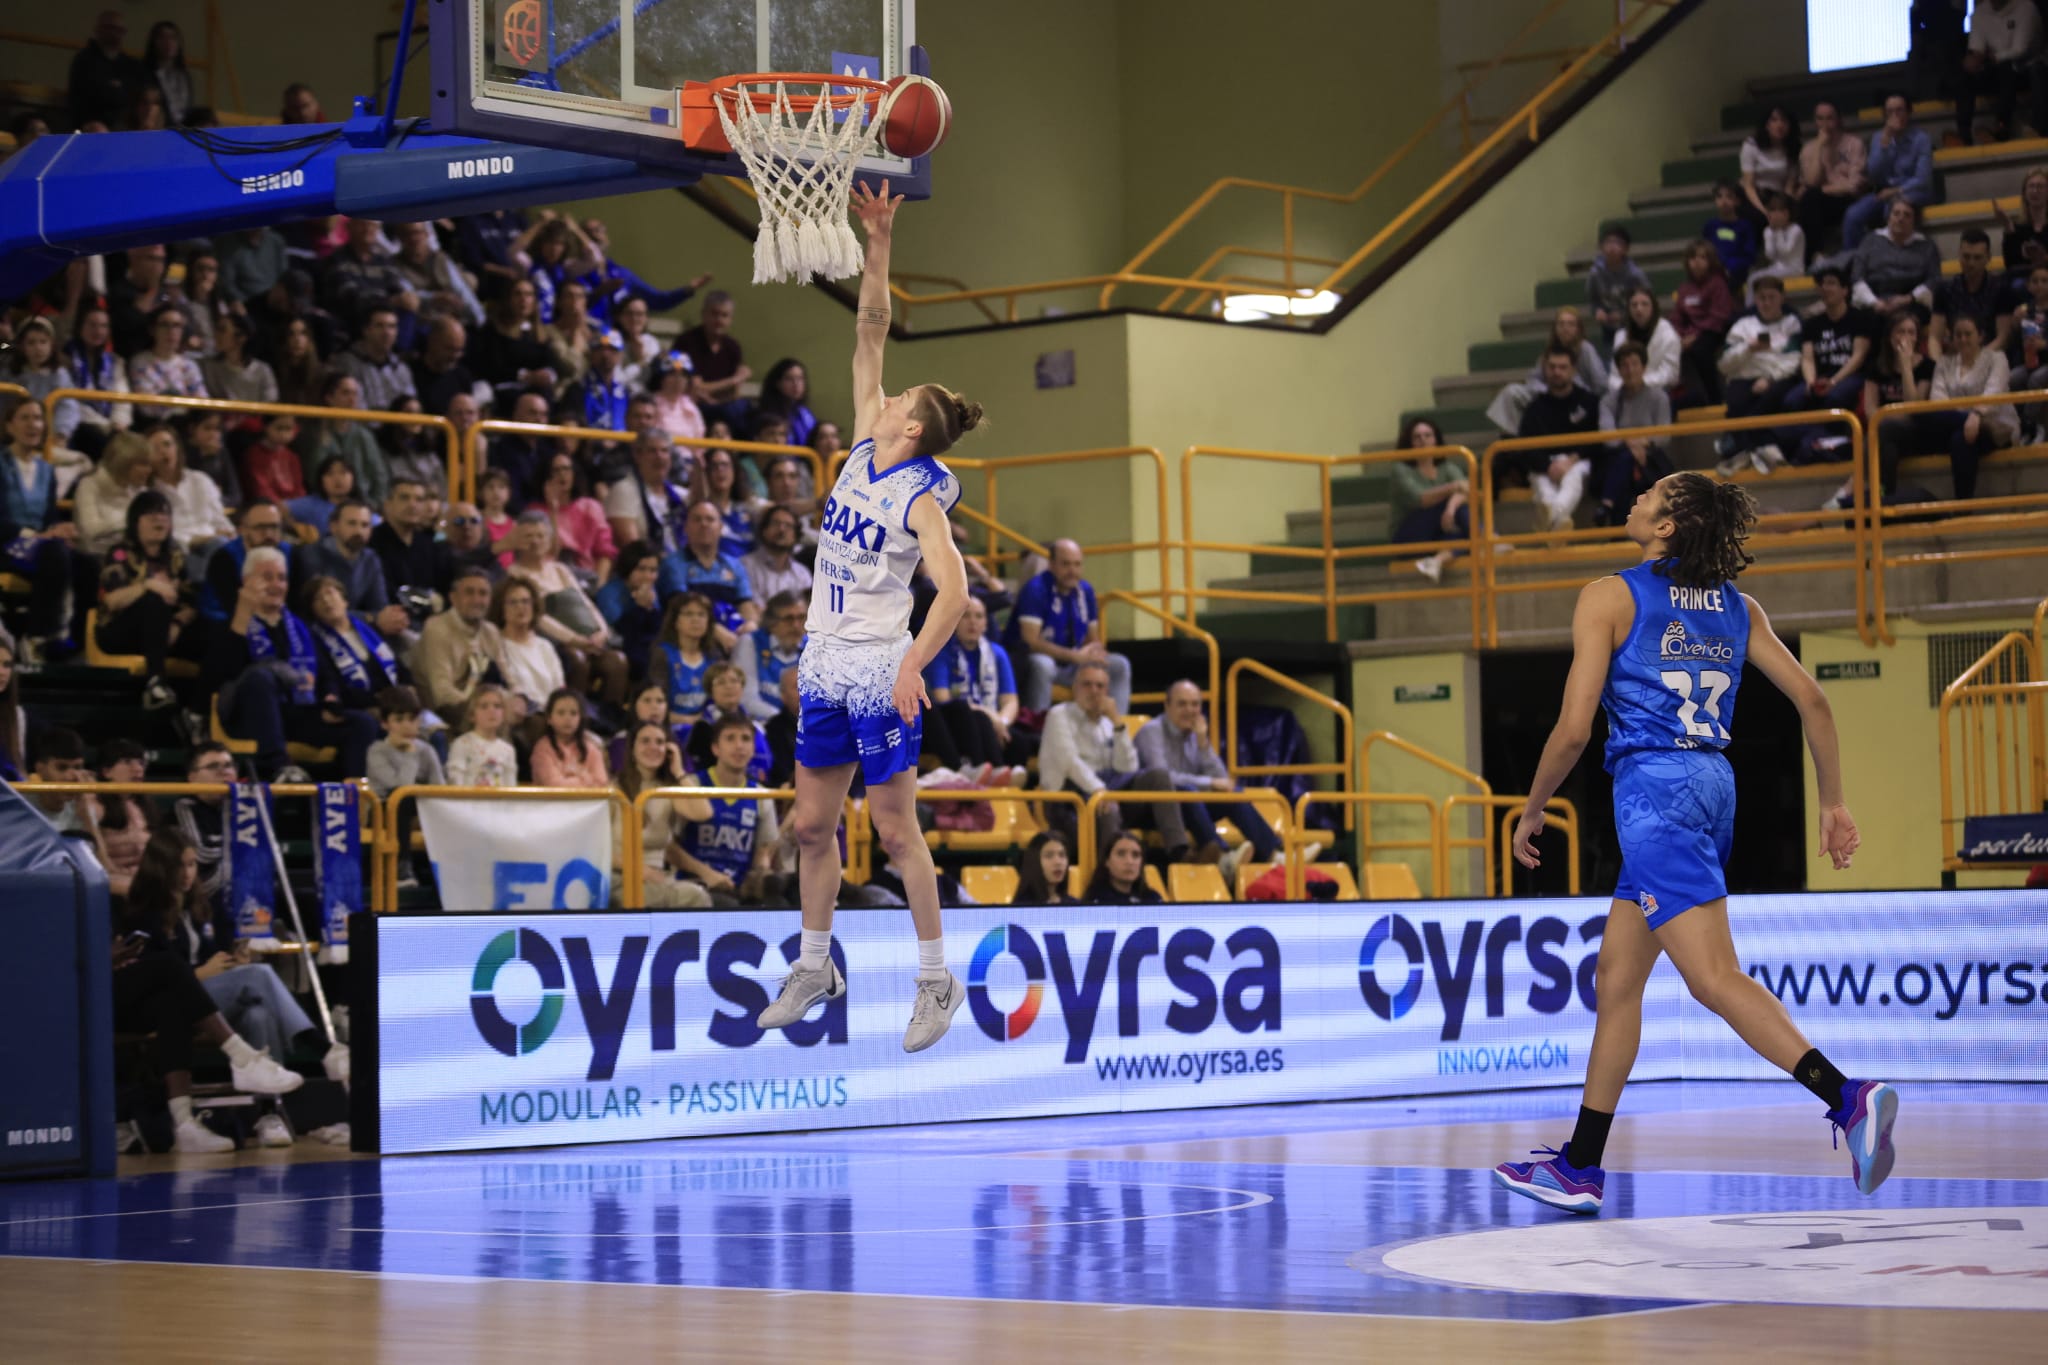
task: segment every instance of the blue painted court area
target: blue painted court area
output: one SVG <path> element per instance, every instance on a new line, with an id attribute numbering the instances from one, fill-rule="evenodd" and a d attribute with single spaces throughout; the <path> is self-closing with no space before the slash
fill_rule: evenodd
<path id="1" fill-rule="evenodd" d="M 1534 1320 L 1632 1312 L 1719 1299 L 1855 1302 L 1865 1293 L 1958 1306 L 2031 1307 L 2048 1292 L 2048 1275 L 2004 1279 L 1997 1256 L 2048 1241 L 2048 1181 L 1914 1178 L 1940 1167 L 1911 1153 L 1875 1200 L 1858 1198 L 1845 1172 L 1834 1176 L 1698 1171 L 1612 1175 L 1601 1219 L 1565 1219 L 1493 1186 L 1485 1170 L 1302 1162 L 1105 1159 L 1101 1148 L 1215 1139 L 1324 1138 L 1365 1130 L 1509 1121 L 1533 1143 L 1561 1139 L 1577 1092 L 926 1127 L 474 1155 L 315 1162 L 0 1188 L 0 1254 L 516 1280 L 573 1281 L 981 1299 Z M 1724 1125 L 1746 1108 L 1797 1101 L 1789 1086 L 1671 1086 L 1631 1092 L 1631 1112 L 1700 1111 Z M 1741 1267 L 1780 1287 L 1793 1266 L 1811 1278 L 1829 1265 L 1845 1287 L 1802 1291 L 1725 1285 L 1711 1278 Z M 1919 1087 L 1906 1102 L 1934 1097 L 2040 1102 L 2039 1087 Z M 1925 1277 L 1961 1256 L 1990 1270 Z M 1825 1148 L 1826 1124 L 1814 1114 L 1812 1141 Z"/>

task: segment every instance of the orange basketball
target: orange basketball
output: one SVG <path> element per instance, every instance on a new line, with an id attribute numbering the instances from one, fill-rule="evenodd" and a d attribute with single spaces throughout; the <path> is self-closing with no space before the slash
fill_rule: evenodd
<path id="1" fill-rule="evenodd" d="M 938 84 L 926 77 L 905 74 L 891 79 L 881 101 L 876 118 L 882 124 L 882 144 L 893 155 L 905 158 L 926 156 L 943 142 L 949 131 L 951 114 L 949 98 Z"/>
<path id="2" fill-rule="evenodd" d="M 524 67 L 532 64 L 541 51 L 543 14 L 540 0 L 517 0 L 503 10 L 501 46 L 514 64 Z"/>

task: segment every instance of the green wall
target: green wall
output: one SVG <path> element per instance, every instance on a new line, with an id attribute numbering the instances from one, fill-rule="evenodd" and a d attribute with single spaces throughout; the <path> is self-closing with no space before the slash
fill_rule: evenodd
<path id="1" fill-rule="evenodd" d="M 1456 765 L 1475 771 L 1480 769 L 1481 734 L 1478 660 L 1467 652 L 1438 652 L 1397 657 L 1366 657 L 1353 660 L 1352 681 L 1358 744 L 1375 731 L 1386 730 Z M 1447 796 L 1475 791 L 1469 783 L 1385 744 L 1373 744 L 1367 757 L 1363 790 L 1386 793 L 1421 793 L 1442 802 Z M 1418 808 L 1391 806 L 1374 813 L 1372 830 L 1375 843 L 1428 839 L 1428 816 Z M 1483 873 L 1477 854 L 1456 853 L 1449 861 L 1452 895 L 1481 894 Z M 1425 895 L 1432 887 L 1432 859 L 1426 852 L 1380 852 L 1374 861 L 1407 861 Z M 1482 832 L 1476 812 L 1453 816 L 1452 837 L 1478 837 Z M 1427 696 L 1440 687 L 1449 687 L 1444 700 L 1396 701 L 1397 689 L 1407 689 L 1407 696 Z"/>

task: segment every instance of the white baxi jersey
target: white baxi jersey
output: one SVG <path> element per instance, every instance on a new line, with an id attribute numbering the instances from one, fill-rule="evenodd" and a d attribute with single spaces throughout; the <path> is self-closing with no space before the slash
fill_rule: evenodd
<path id="1" fill-rule="evenodd" d="M 891 646 L 905 640 L 912 607 L 911 578 L 921 557 L 917 536 L 906 526 L 909 513 L 917 498 L 929 494 L 942 512 L 949 512 L 961 495 L 960 483 L 938 459 L 920 454 L 878 475 L 873 469 L 874 441 L 863 438 L 853 447 L 821 514 L 812 598 L 807 622 L 808 644 L 832 646 Z"/>

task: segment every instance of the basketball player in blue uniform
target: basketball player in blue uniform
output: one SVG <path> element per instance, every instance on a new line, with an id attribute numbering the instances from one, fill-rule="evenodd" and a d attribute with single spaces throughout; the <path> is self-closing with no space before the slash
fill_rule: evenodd
<path id="1" fill-rule="evenodd" d="M 1872 1194 L 1892 1170 L 1897 1093 L 1885 1082 L 1848 1080 L 1801 1034 L 1776 996 L 1743 972 L 1730 937 L 1723 870 L 1732 845 L 1735 792 L 1726 749 L 1745 659 L 1794 701 L 1800 714 L 1817 774 L 1820 847 L 1838 871 L 1848 867 L 1859 837 L 1843 798 L 1837 733 L 1824 692 L 1771 630 L 1763 610 L 1732 583 L 1751 558 L 1742 548 L 1757 512 L 1745 490 L 1688 471 L 1667 476 L 1637 498 L 1626 531 L 1644 551 L 1642 563 L 1584 588 L 1573 616 L 1574 657 L 1557 726 L 1549 738 L 1515 836 L 1515 855 L 1528 868 L 1539 864 L 1531 839 L 1544 828 L 1544 806 L 1574 766 L 1590 736 L 1595 706 L 1606 709 L 1610 730 L 1605 759 L 1614 780 L 1615 823 L 1624 861 L 1602 939 L 1596 975 L 1597 1022 L 1579 1119 L 1564 1150 L 1538 1149 L 1536 1162 L 1504 1163 L 1493 1171 L 1498 1185 L 1556 1208 L 1585 1214 L 1599 1211 L 1604 1189 L 1603 1146 L 1638 1048 L 1644 985 L 1660 953 L 1669 954 L 1694 998 L 1724 1019 L 1755 1052 L 1790 1073 L 1828 1106 L 1827 1117 L 1846 1137 L 1858 1192 Z"/>
<path id="2" fill-rule="evenodd" d="M 808 637 L 800 662 L 794 825 L 803 911 L 800 958 L 757 1023 L 766 1030 L 794 1023 L 819 999 L 837 998 L 847 986 L 829 952 L 833 914 L 841 878 L 835 831 L 858 763 L 876 832 L 905 888 L 919 944 L 916 993 L 903 1045 L 906 1053 L 927 1049 L 945 1034 L 965 992 L 946 964 L 935 869 L 916 818 L 915 781 L 927 692 L 921 674 L 951 639 L 967 598 L 966 573 L 946 516 L 960 496 L 960 484 L 936 458 L 981 421 L 982 408 L 933 383 L 890 395 L 882 387 L 883 352 L 890 322 L 888 273 L 895 200 L 884 181 L 879 197 L 860 185 L 852 201 L 868 242 L 856 321 L 854 443 L 821 514 Z M 920 632 L 910 636 L 911 578 L 921 558 L 938 591 Z"/>

